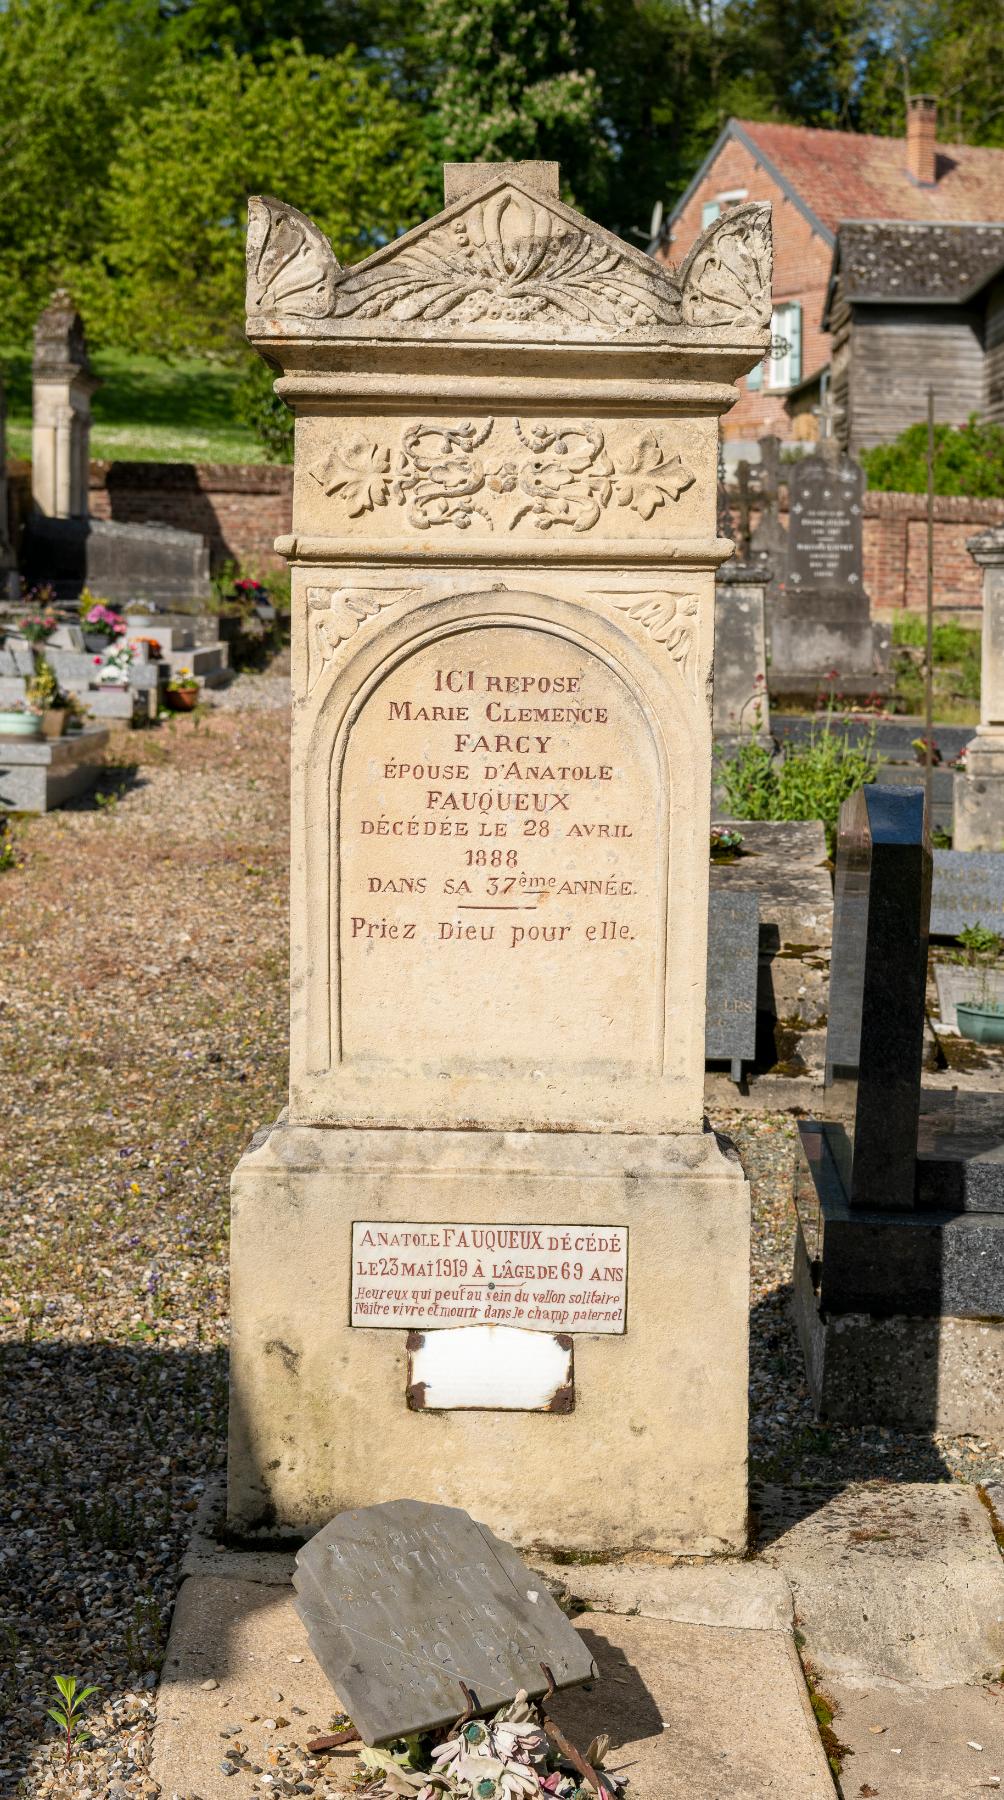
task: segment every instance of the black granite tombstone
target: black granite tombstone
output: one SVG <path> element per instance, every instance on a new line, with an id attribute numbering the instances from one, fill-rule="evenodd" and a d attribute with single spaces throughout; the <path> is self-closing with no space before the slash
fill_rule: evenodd
<path id="1" fill-rule="evenodd" d="M 872 785 L 858 790 L 841 808 L 838 834 L 825 1084 L 841 1076 L 856 1081 L 849 1204 L 869 1204 L 867 1197 L 881 1191 L 886 1207 L 910 1208 L 913 1204 L 913 1160 L 916 1153 L 923 1043 L 931 880 L 931 854 L 924 824 L 924 791 Z"/>
<path id="2" fill-rule="evenodd" d="M 873 787 L 854 795 L 842 808 L 839 826 L 827 1062 L 830 1094 L 847 1087 L 852 1129 L 833 1122 L 800 1122 L 800 1153 L 796 1184 L 795 1312 L 813 1398 L 820 1416 L 863 1423 L 984 1432 L 1004 1424 L 998 1377 L 1004 1350 L 1004 1133 L 996 1096 L 924 1094 L 921 1087 L 931 869 L 921 790 Z"/>
<path id="3" fill-rule="evenodd" d="M 705 1056 L 707 1061 L 729 1061 L 733 1080 L 741 1081 L 743 1061 L 751 1061 L 755 1053 L 758 961 L 759 957 L 759 898 L 752 892 L 729 893 L 713 888 L 709 903 Z"/>
<path id="4" fill-rule="evenodd" d="M 548 1691 L 547 1669 L 559 1689 L 592 1679 L 597 1673 L 590 1651 L 543 1585 L 510 1547 L 460 1509 L 405 1500 L 341 1512 L 299 1551 L 294 1581 L 297 1609 L 306 1626 L 311 1647 L 365 1743 L 375 1744 L 449 1724 L 466 1710 L 465 1684 L 475 1713 L 495 1711 L 524 1689 L 532 1698 Z"/>

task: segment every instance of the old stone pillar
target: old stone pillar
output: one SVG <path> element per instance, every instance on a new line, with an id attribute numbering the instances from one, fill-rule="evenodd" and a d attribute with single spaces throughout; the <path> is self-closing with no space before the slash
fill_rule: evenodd
<path id="1" fill-rule="evenodd" d="M 770 726 L 765 617 L 765 595 L 773 574 L 768 563 L 745 564 L 730 560 L 721 567 L 716 579 L 713 727 L 716 740 L 769 739 Z"/>
<path id="2" fill-rule="evenodd" d="M 996 527 L 968 540 L 968 550 L 983 571 L 983 601 L 981 655 L 981 718 L 974 737 L 967 746 L 966 767 L 954 776 L 954 811 L 953 848 L 961 850 L 1004 850 L 1004 528 Z"/>
<path id="3" fill-rule="evenodd" d="M 247 336 L 282 375 L 277 388 L 296 413 L 293 531 L 279 543 L 293 566 L 292 1073 L 288 1114 L 254 1140 L 233 1177 L 230 1514 L 236 1529 L 310 1530 L 338 1508 L 410 1495 L 464 1506 L 511 1539 L 587 1548 L 646 1545 L 701 1554 L 740 1548 L 745 1540 L 749 1201 L 740 1165 L 704 1126 L 703 1101 L 715 570 L 732 549 L 716 532 L 717 420 L 768 343 L 771 278 L 769 208 L 743 205 L 714 222 L 675 274 L 561 204 L 555 164 L 449 165 L 444 212 L 347 270 L 310 220 L 274 199 L 250 202 Z"/>
<path id="4" fill-rule="evenodd" d="M 101 383 L 90 368 L 83 324 L 68 292 L 59 290 L 36 324 L 33 369 L 32 485 L 35 510 L 48 519 L 84 519 L 88 511 L 88 480 L 91 397 Z"/>

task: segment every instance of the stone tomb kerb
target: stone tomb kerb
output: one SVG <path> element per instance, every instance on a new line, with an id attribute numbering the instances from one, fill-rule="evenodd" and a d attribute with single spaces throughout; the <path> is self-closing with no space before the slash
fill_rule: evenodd
<path id="1" fill-rule="evenodd" d="M 590 1548 L 646 1545 L 704 1553 L 742 1547 L 745 1529 L 748 1196 L 739 1165 L 703 1123 L 714 573 L 733 546 L 715 535 L 718 419 L 766 345 L 770 312 L 769 209 L 745 205 L 717 221 L 674 275 L 560 203 L 554 164 L 447 166 L 445 212 L 346 271 L 312 222 L 274 199 L 250 202 L 247 336 L 273 366 L 296 419 L 293 534 L 279 543 L 293 566 L 293 701 L 291 1072 L 289 1113 L 255 1139 L 234 1176 L 230 1517 L 237 1529 L 311 1530 L 339 1509 L 408 1496 L 466 1507 L 510 1540 Z"/>

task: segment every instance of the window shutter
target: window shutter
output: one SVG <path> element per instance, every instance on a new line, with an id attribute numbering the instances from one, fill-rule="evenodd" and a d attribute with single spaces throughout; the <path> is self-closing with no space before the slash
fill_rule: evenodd
<path id="1" fill-rule="evenodd" d="M 721 208 L 717 201 L 706 202 L 702 207 L 701 227 L 703 231 L 719 217 Z"/>
<path id="2" fill-rule="evenodd" d="M 763 385 L 763 362 L 756 365 L 748 374 L 746 379 L 747 389 L 750 391 L 759 391 Z"/>
<path id="3" fill-rule="evenodd" d="M 800 382 L 802 374 L 802 306 L 798 303 L 792 303 L 787 309 L 788 317 L 786 334 L 790 344 L 788 363 L 788 385 L 793 386 Z"/>

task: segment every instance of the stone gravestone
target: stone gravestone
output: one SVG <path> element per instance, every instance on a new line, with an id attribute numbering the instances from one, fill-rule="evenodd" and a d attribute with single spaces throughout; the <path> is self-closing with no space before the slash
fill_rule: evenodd
<path id="1" fill-rule="evenodd" d="M 337 1509 L 395 1498 L 406 1470 L 414 1496 L 468 1506 L 510 1538 L 590 1548 L 635 1544 L 704 1554 L 745 1543 L 748 1188 L 703 1121 L 714 572 L 726 551 L 715 534 L 717 435 L 724 388 L 763 355 L 770 315 L 769 209 L 750 204 L 719 219 L 674 274 L 560 203 L 555 165 L 448 165 L 445 212 L 346 270 L 311 221 L 274 199 L 250 201 L 248 337 L 284 373 L 277 387 L 297 415 L 292 561 L 293 709 L 291 1074 L 289 1112 L 254 1141 L 234 1175 L 229 1515 L 234 1526 L 303 1532 Z M 478 1332 L 481 1406 L 415 1407 L 407 1332 L 443 1334 L 436 1380 L 462 1374 Z M 559 1411 L 526 1404 L 531 1371 L 545 1390 L 566 1336 L 574 1339 L 574 1385 Z M 524 1346 L 514 1390 L 508 1332 Z M 617 1481 L 592 1480 L 598 1459 Z"/>
<path id="2" fill-rule="evenodd" d="M 998 526 L 968 540 L 967 549 L 982 571 L 982 592 L 980 724 L 966 748 L 965 766 L 954 775 L 953 847 L 959 852 L 1004 851 L 1004 528 Z"/>
<path id="3" fill-rule="evenodd" d="M 759 901 L 755 893 L 743 892 L 728 893 L 716 888 L 712 893 L 709 910 L 706 1029 L 705 1054 L 708 1061 L 729 1060 L 733 1079 L 738 1082 L 742 1075 L 742 1062 L 754 1060 L 757 1016 L 757 986 L 759 955 Z"/>
<path id="4" fill-rule="evenodd" d="M 449 1725 L 466 1711 L 465 1683 L 477 1713 L 492 1713 L 524 1690 L 532 1698 L 548 1691 L 547 1666 L 558 1689 L 597 1677 L 596 1666 L 586 1645 L 541 1582 L 510 1547 L 460 1509 L 405 1500 L 340 1513 L 298 1553 L 294 1581 L 297 1609 L 307 1628 L 310 1646 L 364 1742 L 374 1744 Z"/>
<path id="5" fill-rule="evenodd" d="M 784 594 L 771 598 L 769 620 L 772 693 L 813 697 L 821 691 L 865 696 L 888 689 L 888 675 L 878 668 L 868 597 L 863 585 L 862 531 L 864 476 L 860 466 L 830 439 L 824 439 L 819 451 L 793 464 L 788 479 L 789 516 L 787 577 Z"/>
<path id="6" fill-rule="evenodd" d="M 742 461 L 738 466 L 740 495 L 741 541 L 746 547 L 742 560 L 754 568 L 761 567 L 767 580 L 767 601 L 769 609 L 776 598 L 784 593 L 787 580 L 789 535 L 779 518 L 781 475 L 780 453 L 781 441 L 776 435 L 770 434 L 759 440 L 760 462 L 752 467 Z M 752 506 L 759 506 L 759 516 L 755 528 L 748 525 Z"/>
<path id="7" fill-rule="evenodd" d="M 933 936 L 954 937 L 968 926 L 979 925 L 1004 935 L 1004 852 L 963 850 L 935 850 L 933 858 L 933 885 L 930 928 Z"/>
<path id="8" fill-rule="evenodd" d="M 998 1104 L 990 1096 L 921 1093 L 931 873 L 921 790 L 865 788 L 843 805 L 840 818 L 827 1059 L 829 1070 L 854 1080 L 852 1134 L 833 1122 L 801 1123 L 796 1202 L 795 1310 L 811 1392 L 820 1415 L 847 1421 L 977 1433 L 1004 1428 L 1004 1408 L 999 1375 L 1004 1349 L 1004 1177 Z"/>
<path id="9" fill-rule="evenodd" d="M 719 533 L 736 542 L 736 552 L 719 570 L 716 578 L 713 724 L 714 738 L 758 737 L 766 741 L 770 732 L 765 620 L 765 591 L 772 575 L 770 565 L 761 559 L 754 564 L 748 560 L 748 540 L 741 531 L 738 541 L 734 540 L 729 496 L 720 480 L 718 500 Z"/>

